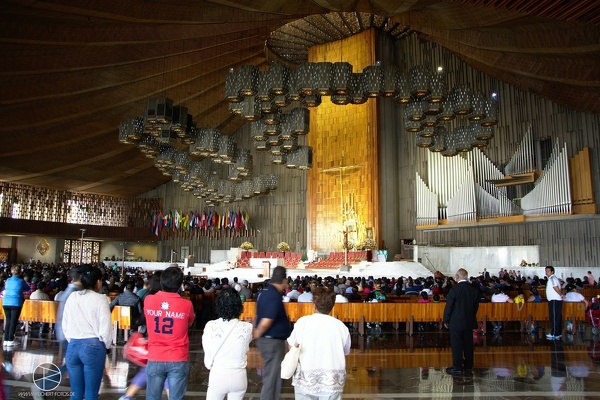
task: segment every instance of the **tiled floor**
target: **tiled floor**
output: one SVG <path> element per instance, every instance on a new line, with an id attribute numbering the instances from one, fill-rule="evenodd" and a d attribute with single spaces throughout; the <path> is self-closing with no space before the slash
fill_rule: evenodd
<path id="1" fill-rule="evenodd" d="M 475 368 L 471 375 L 459 376 L 448 375 L 445 370 L 451 363 L 448 332 L 438 332 L 435 327 L 427 326 L 426 331 L 407 336 L 402 329 L 396 330 L 386 324 L 380 331 L 370 330 L 368 335 L 353 334 L 352 352 L 347 358 L 347 379 L 343 398 L 354 399 L 466 398 L 493 399 L 600 398 L 600 338 L 593 339 L 590 329 L 566 337 L 561 341 L 547 341 L 543 329 L 535 336 L 525 335 L 510 327 L 499 335 L 477 335 Z M 19 338 L 23 343 L 10 352 L 4 351 L 5 358 L 13 363 L 13 373 L 5 375 L 5 384 L 9 399 L 36 398 L 65 398 L 69 390 L 68 378 L 63 379 L 58 387 L 49 393 L 41 394 L 33 383 L 34 372 L 40 364 L 49 363 L 60 364 L 60 349 L 56 341 L 45 337 L 40 338 L 34 330 L 31 335 Z M 117 399 L 123 394 L 129 380 L 136 373 L 137 367 L 122 359 L 122 345 L 107 361 L 107 370 L 100 397 L 102 400 Z M 208 374 L 204 366 L 201 344 L 201 331 L 194 329 L 191 333 L 191 356 L 192 368 L 186 398 L 201 398 L 205 396 Z M 258 398 L 261 385 L 261 359 L 257 349 L 252 344 L 248 357 L 248 387 L 246 399 Z M 290 381 L 284 381 L 282 398 L 293 398 L 293 388 Z M 144 392 L 139 392 L 137 399 L 144 399 Z"/>

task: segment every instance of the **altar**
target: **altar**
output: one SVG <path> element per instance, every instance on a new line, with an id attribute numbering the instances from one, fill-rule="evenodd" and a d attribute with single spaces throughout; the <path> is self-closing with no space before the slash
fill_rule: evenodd
<path id="1" fill-rule="evenodd" d="M 250 267 L 253 268 L 257 268 L 255 269 L 261 268 L 262 270 L 263 266 L 263 262 L 265 262 L 269 263 L 270 268 L 274 268 L 277 266 L 284 266 L 284 259 L 282 258 L 251 258 L 249 259 Z"/>

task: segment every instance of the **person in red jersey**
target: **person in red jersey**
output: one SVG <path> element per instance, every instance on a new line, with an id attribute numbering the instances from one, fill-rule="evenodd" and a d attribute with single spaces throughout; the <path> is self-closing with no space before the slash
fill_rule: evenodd
<path id="1" fill-rule="evenodd" d="M 178 267 L 169 267 L 163 271 L 160 278 L 161 290 L 155 294 L 147 296 L 144 301 L 144 312 L 146 320 L 148 339 L 148 351 L 146 400 L 160 400 L 165 380 L 168 379 L 170 388 L 169 400 L 182 400 L 187 388 L 189 368 L 189 346 L 188 329 L 194 321 L 194 310 L 191 301 L 182 298 L 178 293 L 183 281 L 183 273 Z"/>

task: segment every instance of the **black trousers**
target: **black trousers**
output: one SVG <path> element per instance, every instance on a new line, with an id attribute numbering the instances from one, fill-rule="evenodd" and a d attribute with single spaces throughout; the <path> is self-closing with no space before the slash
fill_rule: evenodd
<path id="1" fill-rule="evenodd" d="M 3 306 L 5 317 L 6 324 L 3 339 L 5 341 L 14 341 L 15 334 L 18 323 L 19 317 L 21 312 L 22 306 L 18 307 L 12 306 Z"/>
<path id="2" fill-rule="evenodd" d="M 558 336 L 562 334 L 562 301 L 556 300 L 548 300 L 549 314 L 549 318 L 551 330 L 550 333 L 554 336 Z"/>
<path id="3" fill-rule="evenodd" d="M 453 368 L 458 370 L 471 369 L 473 368 L 474 358 L 473 329 L 465 330 L 456 330 L 450 329 L 450 338 L 453 362 Z"/>

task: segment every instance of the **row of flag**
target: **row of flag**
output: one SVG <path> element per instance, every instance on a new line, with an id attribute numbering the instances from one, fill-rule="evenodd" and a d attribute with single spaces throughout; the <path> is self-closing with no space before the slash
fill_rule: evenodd
<path id="1" fill-rule="evenodd" d="M 181 212 L 176 210 L 164 213 L 161 211 L 153 211 L 152 216 L 152 233 L 159 237 L 164 229 L 176 232 L 185 232 L 189 233 L 197 231 L 220 230 L 226 230 L 238 232 L 249 229 L 248 223 L 249 215 L 246 211 L 227 211 L 220 214 L 215 210 L 199 212 L 190 211 L 189 213 Z"/>

